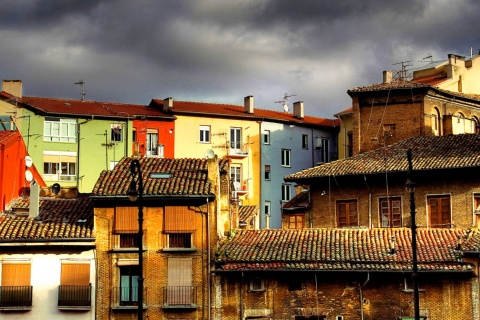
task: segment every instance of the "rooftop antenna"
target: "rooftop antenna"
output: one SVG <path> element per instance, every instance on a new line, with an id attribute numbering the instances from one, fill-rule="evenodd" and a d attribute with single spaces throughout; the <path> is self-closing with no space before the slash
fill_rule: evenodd
<path id="1" fill-rule="evenodd" d="M 82 80 L 79 81 L 74 83 L 75 84 L 80 85 L 82 86 L 81 101 L 84 101 L 85 91 L 85 82 Z"/>
<path id="2" fill-rule="evenodd" d="M 290 97 L 297 96 L 295 95 L 288 95 L 288 93 L 285 93 L 283 99 L 279 100 L 280 101 L 275 101 L 275 103 L 279 103 L 283 105 L 284 111 L 285 112 L 289 112 L 290 110 L 287 103 L 288 98 Z"/>
<path id="3" fill-rule="evenodd" d="M 407 61 L 403 61 L 398 63 L 394 63 L 393 65 L 397 65 L 401 64 L 402 68 L 401 70 L 396 71 L 396 75 L 397 79 L 404 80 L 407 76 L 407 67 L 412 66 L 411 61 L 411 60 Z"/>

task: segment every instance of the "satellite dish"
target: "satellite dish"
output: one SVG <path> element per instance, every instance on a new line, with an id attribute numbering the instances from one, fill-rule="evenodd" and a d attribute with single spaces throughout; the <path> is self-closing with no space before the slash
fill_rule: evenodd
<path id="1" fill-rule="evenodd" d="M 25 177 L 28 182 L 32 182 L 33 180 L 33 175 L 31 171 L 27 169 L 25 172 Z"/>
<path id="2" fill-rule="evenodd" d="M 60 184 L 56 183 L 52 185 L 51 188 L 52 192 L 56 195 L 59 193 L 61 188 Z"/>
<path id="3" fill-rule="evenodd" d="M 213 159 L 215 155 L 214 151 L 212 149 L 208 149 L 205 153 L 205 157 L 208 159 Z"/>
<path id="4" fill-rule="evenodd" d="M 26 156 L 25 159 L 25 164 L 27 168 L 31 167 L 33 163 L 33 161 L 31 157 L 30 156 Z"/>

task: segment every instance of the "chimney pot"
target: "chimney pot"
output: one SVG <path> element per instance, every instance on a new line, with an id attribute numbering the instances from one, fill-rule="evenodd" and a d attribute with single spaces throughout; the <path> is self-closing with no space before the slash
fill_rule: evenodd
<path id="1" fill-rule="evenodd" d="M 304 105 L 303 101 L 298 101 L 293 104 L 293 113 L 294 117 L 301 119 L 304 119 Z"/>
<path id="2" fill-rule="evenodd" d="M 172 107 L 173 109 L 173 98 L 171 97 L 167 97 L 169 98 L 164 99 L 163 105 L 163 109 L 161 109 L 165 112 L 169 112 Z"/>
<path id="3" fill-rule="evenodd" d="M 22 81 L 20 80 L 2 80 L 2 91 L 12 95 L 18 98 L 22 98 Z"/>
<path id="4" fill-rule="evenodd" d="M 391 83 L 392 81 L 393 76 L 392 75 L 392 71 L 383 71 L 383 83 L 388 84 L 386 83 Z"/>
<path id="5" fill-rule="evenodd" d="M 244 112 L 246 113 L 253 114 L 254 112 L 254 97 L 250 95 L 244 98 Z"/>

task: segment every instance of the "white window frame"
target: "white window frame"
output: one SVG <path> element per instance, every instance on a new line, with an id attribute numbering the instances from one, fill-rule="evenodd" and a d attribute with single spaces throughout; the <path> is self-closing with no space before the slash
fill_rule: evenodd
<path id="1" fill-rule="evenodd" d="M 291 167 L 291 150 L 289 149 L 281 149 L 282 152 L 281 157 L 282 155 L 281 161 L 281 165 L 284 167 Z"/>
<path id="2" fill-rule="evenodd" d="M 199 142 L 202 143 L 211 143 L 211 126 L 207 125 L 200 125 L 199 128 Z"/>
<path id="3" fill-rule="evenodd" d="M 241 191 L 242 189 L 242 165 L 240 164 L 232 163 L 230 166 L 230 181 L 233 183 L 235 191 Z"/>
<path id="4" fill-rule="evenodd" d="M 75 152 L 44 151 L 44 157 L 43 176 L 45 180 L 50 181 L 76 181 L 77 169 L 77 163 L 78 159 L 75 159 L 75 161 L 71 161 L 73 157 L 77 158 L 77 153 Z M 73 164 L 73 173 L 69 170 Z M 51 171 L 47 172 L 45 170 L 46 166 Z M 65 166 L 67 170 L 66 174 L 63 170 Z M 52 157 L 57 161 L 51 161 Z M 65 158 L 70 158 L 70 162 Z M 51 159 L 49 162 L 48 158 Z"/>
<path id="5" fill-rule="evenodd" d="M 77 143 L 77 122 L 75 119 L 59 118 L 46 117 L 44 120 L 44 136 L 43 140 L 47 142 L 64 142 Z"/>
<path id="6" fill-rule="evenodd" d="M 289 184 L 282 184 L 282 202 L 289 202 L 287 201 L 291 200 L 291 185 Z"/>
<path id="7" fill-rule="evenodd" d="M 159 156 L 159 134 L 158 129 L 147 129 L 146 142 L 146 155 L 149 156 Z"/>
<path id="8" fill-rule="evenodd" d="M 271 214 L 271 201 L 267 200 L 264 203 L 264 212 L 266 216 L 270 216 Z"/>
<path id="9" fill-rule="evenodd" d="M 111 123 L 111 142 L 122 142 L 123 140 L 123 124 L 119 123 Z"/>
<path id="10" fill-rule="evenodd" d="M 270 130 L 264 130 L 263 133 L 263 144 L 268 145 L 270 145 L 270 132 L 271 134 Z"/>

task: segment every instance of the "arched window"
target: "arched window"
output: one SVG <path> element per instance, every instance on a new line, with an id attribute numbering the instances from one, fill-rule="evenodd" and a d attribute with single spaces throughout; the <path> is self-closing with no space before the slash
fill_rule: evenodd
<path id="1" fill-rule="evenodd" d="M 435 106 L 432 121 L 432 131 L 435 136 L 439 136 L 441 131 L 440 130 L 440 112 L 438 108 L 436 107 Z"/>

